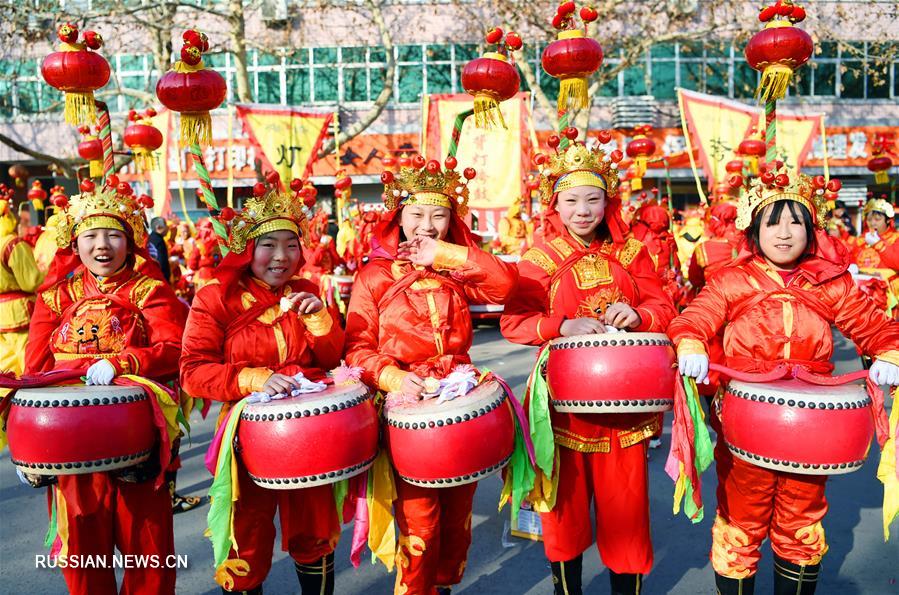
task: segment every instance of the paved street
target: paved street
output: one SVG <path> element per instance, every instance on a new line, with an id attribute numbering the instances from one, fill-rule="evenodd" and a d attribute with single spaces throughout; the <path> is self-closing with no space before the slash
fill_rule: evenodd
<path id="1" fill-rule="evenodd" d="M 819 593 L 853 595 L 899 593 L 899 526 L 888 544 L 883 543 L 881 528 L 881 487 L 875 478 L 876 456 L 872 456 L 862 470 L 830 480 L 828 490 L 831 512 L 824 522 L 831 551 L 825 558 Z M 704 497 L 707 505 L 705 521 L 694 527 L 681 515 L 675 518 L 671 512 L 672 484 L 663 471 L 670 429 L 670 415 L 661 449 L 653 451 L 650 466 L 653 534 L 656 554 L 654 570 L 645 583 L 644 593 L 714 594 L 708 551 L 714 505 L 715 469 L 704 474 Z M 481 482 L 476 496 L 473 521 L 474 536 L 464 583 L 453 592 L 475 594 L 551 594 L 552 587 L 541 544 L 508 537 L 505 533 L 509 514 L 508 507 L 500 514 L 495 510 L 501 483 L 496 476 Z M 45 493 L 19 484 L 7 451 L 0 455 L 0 509 L 4 516 L 0 531 L 0 593 L 65 593 L 64 583 L 57 570 L 34 570 L 34 555 L 45 553 L 42 544 L 47 522 Z M 212 579 L 212 551 L 204 536 L 206 508 L 175 516 L 177 551 L 188 556 L 189 568 L 179 571 L 177 592 L 186 594 L 219 593 Z M 488 367 L 506 378 L 520 396 L 532 363 L 534 350 L 505 343 L 494 325 L 478 329 L 472 354 L 475 364 Z M 393 576 L 365 561 L 358 570 L 349 564 L 349 540 L 352 527 L 347 525 L 337 555 L 337 593 L 391 593 Z M 193 439 L 182 448 L 184 466 L 179 478 L 179 490 L 185 494 L 204 494 L 211 480 L 203 465 L 203 455 L 211 438 L 215 414 L 205 420 L 193 419 Z M 279 550 L 265 586 L 266 593 L 297 593 L 298 588 L 291 560 Z M 593 548 L 585 556 L 584 586 L 587 593 L 608 593 L 608 576 Z M 771 550 L 766 546 L 757 584 L 757 594 L 771 592 Z M 842 341 L 838 355 L 838 373 L 859 367 L 851 346 Z"/>

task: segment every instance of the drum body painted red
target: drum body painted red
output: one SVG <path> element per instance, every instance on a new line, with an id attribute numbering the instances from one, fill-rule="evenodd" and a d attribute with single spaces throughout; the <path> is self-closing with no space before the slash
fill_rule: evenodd
<path id="1" fill-rule="evenodd" d="M 156 448 L 158 433 L 153 423 L 152 407 L 144 390 L 137 387 L 71 385 L 18 390 L 12 400 L 7 425 L 10 454 L 12 461 L 25 473 L 41 475 L 69 475 L 108 471 L 129 467 L 149 459 Z"/>
<path id="2" fill-rule="evenodd" d="M 675 356 L 670 338 L 660 333 L 607 333 L 557 338 L 552 341 L 546 367 L 546 376 L 553 408 L 558 412 L 573 413 L 625 413 L 666 411 L 672 408 L 676 375 Z"/>
<path id="3" fill-rule="evenodd" d="M 396 405 L 387 410 L 387 446 L 394 468 L 403 480 L 423 487 L 442 487 L 472 483 L 500 470 L 508 461 L 513 451 L 515 430 L 512 409 L 502 388 L 496 381 L 487 381 L 476 387 L 466 396 L 438 404 L 435 399 L 424 400 L 411 404 Z"/>
<path id="4" fill-rule="evenodd" d="M 736 456 L 761 467 L 801 474 L 822 475 L 850 473 L 863 466 L 874 432 L 871 401 L 863 385 L 821 386 L 792 379 L 766 383 L 730 382 L 721 402 L 720 412 L 724 437 L 730 451 Z"/>
<path id="5" fill-rule="evenodd" d="M 333 483 L 366 471 L 371 465 L 378 451 L 379 422 L 370 394 L 364 384 L 355 383 L 350 385 L 332 386 L 323 391 L 261 403 L 250 403 L 243 408 L 237 432 L 238 453 L 250 476 L 256 484 L 268 489 L 293 489 Z"/>

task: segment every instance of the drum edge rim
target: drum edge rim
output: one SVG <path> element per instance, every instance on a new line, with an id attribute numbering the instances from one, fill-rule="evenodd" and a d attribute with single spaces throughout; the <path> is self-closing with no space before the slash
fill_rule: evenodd
<path id="1" fill-rule="evenodd" d="M 796 468 L 793 463 L 750 453 L 731 444 L 727 444 L 729 451 L 735 456 L 753 465 L 769 469 L 803 475 L 837 475 L 850 473 L 858 470 L 864 465 L 866 458 L 850 463 L 822 464 L 808 464 L 809 468 L 803 467 L 804 463 L 795 463 L 801 466 Z M 770 461 L 764 461 L 766 457 Z M 845 465 L 845 467 L 838 466 Z"/>
<path id="2" fill-rule="evenodd" d="M 477 472 L 451 478 L 445 478 L 430 480 L 420 480 L 407 477 L 397 472 L 397 473 L 402 480 L 413 485 L 431 488 L 450 487 L 477 482 L 491 475 L 496 473 L 506 466 L 512 457 L 512 452 L 497 464 Z"/>
<path id="3" fill-rule="evenodd" d="M 115 457 L 106 457 L 102 459 L 64 463 L 28 463 L 19 460 L 11 459 L 12 463 L 24 473 L 49 476 L 62 475 L 78 475 L 117 470 L 141 463 L 149 459 L 156 447 L 134 454 Z M 55 468 L 56 465 L 61 465 L 62 469 Z M 64 467 L 69 464 L 73 467 Z M 112 462 L 103 463 L 108 460 Z"/>
<path id="4" fill-rule="evenodd" d="M 247 472 L 252 481 L 261 488 L 276 490 L 287 490 L 300 489 L 332 484 L 359 474 L 368 470 L 373 464 L 378 455 L 378 451 L 369 459 L 356 465 L 334 472 L 287 478 L 268 479 L 259 477 Z M 328 473 L 336 473 L 336 476 L 328 476 Z"/>

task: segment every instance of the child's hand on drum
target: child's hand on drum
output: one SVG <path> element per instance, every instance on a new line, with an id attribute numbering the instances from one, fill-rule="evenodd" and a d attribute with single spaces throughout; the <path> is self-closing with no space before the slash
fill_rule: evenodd
<path id="1" fill-rule="evenodd" d="M 869 377 L 876 385 L 881 386 L 885 385 L 894 386 L 899 386 L 899 366 L 883 360 L 876 359 L 869 370 Z"/>
<path id="2" fill-rule="evenodd" d="M 605 332 L 605 327 L 602 321 L 593 318 L 583 317 L 564 321 L 560 328 L 560 333 L 564 336 L 572 336 L 590 334 L 600 334 Z"/>
<path id="3" fill-rule="evenodd" d="M 424 389 L 424 380 L 419 376 L 410 372 L 404 376 L 399 392 L 408 397 L 419 399 Z"/>
<path id="4" fill-rule="evenodd" d="M 289 394 L 294 390 L 300 388 L 300 383 L 292 377 L 281 374 L 273 373 L 264 384 L 261 392 L 274 396 L 281 394 Z"/>
<path id="5" fill-rule="evenodd" d="M 290 303 L 290 309 L 301 315 L 307 315 L 316 313 L 324 307 L 323 303 L 318 297 L 311 293 L 307 292 L 290 293 L 286 298 Z"/>
<path id="6" fill-rule="evenodd" d="M 641 324 L 641 319 L 638 313 L 629 305 L 622 303 L 615 303 L 608 306 L 605 312 L 604 316 L 606 324 L 619 329 L 632 329 L 637 327 Z"/>

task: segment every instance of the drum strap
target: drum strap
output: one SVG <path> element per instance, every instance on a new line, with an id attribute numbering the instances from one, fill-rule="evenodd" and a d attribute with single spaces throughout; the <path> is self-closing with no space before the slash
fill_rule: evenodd
<path id="1" fill-rule="evenodd" d="M 730 320 L 736 320 L 750 310 L 764 301 L 775 295 L 788 294 L 808 307 L 823 319 L 828 321 L 832 316 L 832 310 L 823 302 L 811 293 L 798 287 L 792 286 L 783 288 L 779 287 L 771 290 L 758 292 L 751 297 L 737 304 L 729 317 Z"/>
<path id="2" fill-rule="evenodd" d="M 451 289 L 463 299 L 467 301 L 464 292 L 458 283 L 448 276 L 441 275 L 428 269 L 413 269 L 394 282 L 383 295 L 378 302 L 378 310 L 382 312 L 383 308 L 401 294 L 406 292 L 416 281 L 428 278 L 437 280 Z"/>

